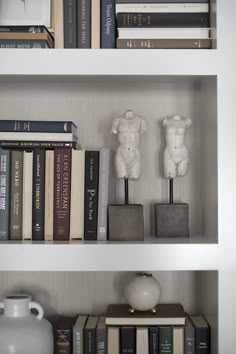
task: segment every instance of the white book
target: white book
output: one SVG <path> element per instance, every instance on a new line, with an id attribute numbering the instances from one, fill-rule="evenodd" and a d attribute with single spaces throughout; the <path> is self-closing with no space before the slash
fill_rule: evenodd
<path id="1" fill-rule="evenodd" d="M 71 182 L 71 202 L 70 225 L 70 240 L 77 239 L 83 239 L 84 233 L 84 189 L 85 177 L 84 179 L 85 173 L 85 149 L 80 150 L 76 150 L 72 149 L 72 159 Z"/>
<path id="2" fill-rule="evenodd" d="M 32 193 L 33 181 L 33 152 L 24 151 L 23 158 L 23 206 L 22 227 L 22 239 L 25 240 L 32 240 L 32 199 L 33 191 Z"/>
<path id="3" fill-rule="evenodd" d="M 116 13 L 171 13 L 208 13 L 209 11 L 209 4 L 207 3 L 186 3 L 182 2 L 184 3 L 138 3 L 116 4 Z"/>
<path id="4" fill-rule="evenodd" d="M 149 354 L 148 337 L 148 327 L 137 327 L 136 330 L 136 354 Z"/>
<path id="5" fill-rule="evenodd" d="M 128 28 L 118 28 L 118 38 L 121 39 L 206 39 L 210 37 L 210 28 L 134 28 L 136 29 Z"/>
<path id="6" fill-rule="evenodd" d="M 184 327 L 173 327 L 173 354 L 184 354 Z"/>
<path id="7" fill-rule="evenodd" d="M 100 0 L 91 0 L 91 48 L 96 49 L 100 48 Z"/>
<path id="8" fill-rule="evenodd" d="M 54 150 L 46 150 L 45 157 L 45 220 L 44 237 L 46 241 L 53 241 L 53 217 L 54 195 Z"/>
<path id="9" fill-rule="evenodd" d="M 0 132 L 0 140 L 11 141 L 40 141 L 61 142 L 69 142 L 76 141 L 76 137 L 71 133 L 51 133 L 39 132 L 41 133 L 35 132 Z"/>
<path id="10" fill-rule="evenodd" d="M 120 354 L 120 331 L 119 327 L 107 327 L 107 337 L 108 353 L 111 354 Z"/>

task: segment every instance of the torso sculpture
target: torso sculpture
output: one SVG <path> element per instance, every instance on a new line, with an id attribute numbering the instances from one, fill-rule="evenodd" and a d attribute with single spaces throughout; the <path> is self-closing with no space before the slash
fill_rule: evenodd
<path id="1" fill-rule="evenodd" d="M 116 173 L 118 178 L 125 178 L 133 180 L 137 180 L 139 178 L 141 169 L 141 161 L 139 149 L 140 135 L 146 131 L 146 123 L 144 119 L 136 115 L 132 110 L 128 110 L 124 115 L 113 120 L 112 129 L 112 133 L 117 134 L 119 141 L 119 146 L 116 152 L 115 161 Z"/>
<path id="2" fill-rule="evenodd" d="M 190 119 L 186 119 L 176 115 L 172 117 L 164 119 L 162 124 L 164 128 L 165 132 L 166 147 L 164 151 L 163 161 L 164 163 L 164 173 L 165 177 L 170 179 L 172 178 L 185 176 L 187 171 L 188 165 L 188 151 L 184 143 L 185 134 L 187 129 L 192 123 Z"/>

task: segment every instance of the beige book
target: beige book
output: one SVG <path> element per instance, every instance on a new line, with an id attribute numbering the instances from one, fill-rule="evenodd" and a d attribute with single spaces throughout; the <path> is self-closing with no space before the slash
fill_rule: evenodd
<path id="1" fill-rule="evenodd" d="M 84 231 L 84 186 L 85 164 L 85 149 L 80 150 L 76 150 L 72 149 L 72 159 L 71 182 L 71 202 L 70 225 L 70 240 L 77 239 L 83 239 Z"/>
<path id="2" fill-rule="evenodd" d="M 91 48 L 96 49 L 96 48 L 100 48 L 100 0 L 92 0 L 91 5 Z"/>
<path id="3" fill-rule="evenodd" d="M 120 352 L 120 335 L 120 331 L 119 327 L 107 327 L 108 343 L 108 353 L 111 354 L 119 354 Z"/>
<path id="4" fill-rule="evenodd" d="M 54 199 L 53 201 L 54 195 L 54 150 L 46 150 L 45 161 L 45 216 L 44 235 L 44 239 L 47 241 L 53 241 L 53 211 Z"/>
<path id="5" fill-rule="evenodd" d="M 136 330 L 136 354 L 149 354 L 148 337 L 148 327 L 137 327 Z"/>
<path id="6" fill-rule="evenodd" d="M 64 48 L 64 26 L 63 7 L 63 0 L 54 0 L 53 10 L 54 26 L 54 32 L 55 48 L 58 49 Z"/>
<path id="7" fill-rule="evenodd" d="M 33 152 L 24 151 L 23 158 L 23 206 L 22 211 L 23 209 L 22 224 L 22 239 L 25 240 L 32 240 L 32 198 L 33 176 Z"/>
<path id="8" fill-rule="evenodd" d="M 173 330 L 173 354 L 184 354 L 184 327 L 174 327 Z"/>

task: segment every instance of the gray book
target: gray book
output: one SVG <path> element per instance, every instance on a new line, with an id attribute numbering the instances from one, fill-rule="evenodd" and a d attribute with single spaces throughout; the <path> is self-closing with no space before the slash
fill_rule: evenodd
<path id="1" fill-rule="evenodd" d="M 187 354 L 195 354 L 195 329 L 192 322 L 188 316 L 186 318 L 186 322 L 184 332 L 184 353 Z"/>
<path id="2" fill-rule="evenodd" d="M 96 329 L 98 320 L 98 316 L 95 316 L 89 315 L 87 322 L 84 329 L 84 354 L 96 354 Z"/>
<path id="3" fill-rule="evenodd" d="M 77 0 L 77 48 L 91 48 L 91 0 Z"/>
<path id="4" fill-rule="evenodd" d="M 0 240 L 8 240 L 9 238 L 9 220 L 10 218 L 9 212 L 10 199 L 9 201 L 10 195 L 10 151 L 8 150 L 0 149 Z"/>
<path id="5" fill-rule="evenodd" d="M 12 150 L 11 163 L 11 199 L 10 222 L 10 240 L 22 240 L 22 209 L 23 203 L 22 205 L 23 191 L 23 151 L 17 150 L 13 151 Z"/>
<path id="6" fill-rule="evenodd" d="M 107 331 L 105 321 L 105 316 L 100 316 L 98 320 L 96 334 L 96 354 L 107 354 Z"/>
<path id="7" fill-rule="evenodd" d="M 79 315 L 73 328 L 73 354 L 83 354 L 84 352 L 84 342 L 83 333 L 84 329 L 88 316 L 86 315 Z"/>

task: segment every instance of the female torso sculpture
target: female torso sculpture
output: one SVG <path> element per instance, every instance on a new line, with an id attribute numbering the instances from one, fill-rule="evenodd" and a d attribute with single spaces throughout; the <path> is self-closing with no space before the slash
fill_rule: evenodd
<path id="1" fill-rule="evenodd" d="M 115 162 L 117 177 L 120 178 L 127 178 L 132 180 L 136 180 L 139 178 L 141 169 L 141 161 L 139 149 L 140 135 L 146 131 L 146 123 L 144 119 L 136 115 L 132 110 L 128 110 L 123 116 L 113 119 L 112 132 L 113 133 L 118 135 L 119 143 L 120 144 L 116 151 Z"/>

